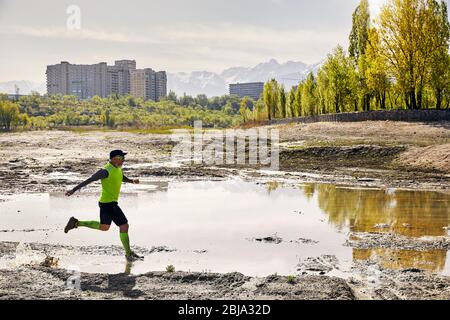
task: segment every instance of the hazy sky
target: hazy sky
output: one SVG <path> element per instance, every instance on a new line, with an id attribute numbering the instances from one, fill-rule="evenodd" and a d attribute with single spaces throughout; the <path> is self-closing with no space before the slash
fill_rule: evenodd
<path id="1" fill-rule="evenodd" d="M 170 72 L 205 70 L 219 72 L 226 68 L 234 66 L 252 66 L 273 58 L 281 62 L 291 60 L 312 63 L 320 61 L 338 44 L 347 45 L 351 22 L 351 15 L 360 0 L 182 0 L 144 0 L 140 1 L 90 0 L 50 0 L 44 1 L 0 0 L 0 81 L 17 80 L 44 81 L 46 65 L 66 60 L 72 63 L 93 63 L 104 61 L 110 64 L 117 59 L 136 59 L 138 67 L 149 67 Z M 77 5 L 81 11 L 81 30 L 69 30 L 66 25 L 69 15 L 65 12 L 70 5 Z M 374 13 L 383 0 L 370 0 Z"/>

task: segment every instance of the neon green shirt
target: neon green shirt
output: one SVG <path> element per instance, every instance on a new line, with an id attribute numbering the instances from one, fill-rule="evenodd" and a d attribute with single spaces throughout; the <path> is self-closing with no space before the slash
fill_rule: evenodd
<path id="1" fill-rule="evenodd" d="M 122 169 L 114 166 L 109 162 L 102 168 L 108 171 L 108 177 L 101 180 L 102 188 L 101 196 L 99 202 L 104 203 L 117 202 L 119 197 L 120 192 L 123 179 L 123 174 Z"/>

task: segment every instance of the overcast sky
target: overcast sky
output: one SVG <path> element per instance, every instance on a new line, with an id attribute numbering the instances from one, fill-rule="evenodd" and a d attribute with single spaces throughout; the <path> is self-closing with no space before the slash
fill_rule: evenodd
<path id="1" fill-rule="evenodd" d="M 339 43 L 346 47 L 351 26 L 351 15 L 360 0 L 157 0 L 122 1 L 110 0 L 46 0 L 36 1 L 14 0 L 0 0 L 0 81 L 19 80 L 45 81 L 45 65 L 59 63 L 62 59 L 74 63 L 90 64 L 104 61 L 111 65 L 115 59 L 136 59 L 138 68 L 146 67 L 173 72 L 203 70 L 219 72 L 226 68 L 236 66 L 252 66 L 273 58 L 281 62 L 291 60 L 312 63 L 320 61 Z M 69 5 L 77 5 L 81 11 L 81 30 L 69 30 L 66 25 L 69 16 L 66 12 Z M 370 0 L 372 11 L 376 12 L 382 0 Z"/>

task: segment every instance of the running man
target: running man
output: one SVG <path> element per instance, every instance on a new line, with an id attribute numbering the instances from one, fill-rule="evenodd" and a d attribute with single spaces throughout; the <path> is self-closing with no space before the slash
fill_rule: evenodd
<path id="1" fill-rule="evenodd" d="M 96 221 L 80 221 L 73 217 L 70 218 L 64 230 L 65 233 L 75 228 L 81 227 L 85 227 L 97 230 L 108 231 L 112 221 L 120 228 L 120 239 L 125 251 L 126 260 L 130 262 L 142 258 L 135 253 L 130 249 L 130 245 L 128 233 L 129 227 L 128 221 L 118 204 L 118 200 L 122 182 L 129 183 L 140 184 L 138 179 L 132 180 L 123 175 L 122 166 L 125 160 L 126 153 L 120 150 L 115 150 L 110 152 L 110 161 L 101 169 L 89 178 L 72 189 L 66 192 L 66 196 L 71 196 L 78 190 L 86 186 L 95 181 L 101 180 L 102 189 L 101 196 L 99 200 L 100 214 L 100 222 Z"/>

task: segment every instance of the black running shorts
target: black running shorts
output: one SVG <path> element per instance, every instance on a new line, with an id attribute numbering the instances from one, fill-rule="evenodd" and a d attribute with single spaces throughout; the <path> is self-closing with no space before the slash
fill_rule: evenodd
<path id="1" fill-rule="evenodd" d="M 99 203 L 100 211 L 100 224 L 111 225 L 112 220 L 117 226 L 123 225 L 128 223 L 128 221 L 120 207 L 119 207 L 117 202 L 113 202 L 109 203 Z"/>

